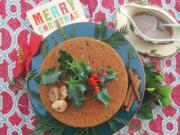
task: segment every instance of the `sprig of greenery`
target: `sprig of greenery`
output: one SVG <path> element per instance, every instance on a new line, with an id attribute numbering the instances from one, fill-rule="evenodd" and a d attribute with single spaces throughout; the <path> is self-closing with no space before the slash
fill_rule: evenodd
<path id="1" fill-rule="evenodd" d="M 99 39 L 97 38 L 101 39 L 104 39 L 105 38 L 107 33 L 107 29 L 105 20 L 103 21 L 102 21 L 100 25 L 98 23 L 95 27 L 95 38 Z"/>
<path id="2" fill-rule="evenodd" d="M 63 28 L 60 28 L 57 30 L 65 42 L 67 40 L 75 37 L 76 31 L 75 29 L 71 31 L 70 35 L 67 35 L 64 30 Z"/>
<path id="3" fill-rule="evenodd" d="M 161 57 L 163 56 L 157 53 L 157 50 L 153 49 L 155 50 L 151 50 L 150 53 L 151 54 L 154 56 Z"/>
<path id="4" fill-rule="evenodd" d="M 102 40 L 104 42 L 105 42 L 111 46 L 111 47 L 116 48 L 120 46 L 125 45 L 127 42 L 125 38 L 124 39 L 124 34 L 125 36 L 128 32 L 127 31 L 127 26 L 124 27 L 120 30 L 113 33 L 112 34 L 110 37 L 107 37 L 107 28 L 105 20 L 104 22 L 103 20 L 101 24 L 97 24 L 95 27 L 95 34 L 94 32 L 95 38 Z"/>
<path id="5" fill-rule="evenodd" d="M 130 32 L 128 30 L 129 26 L 127 25 L 123 26 L 122 28 L 120 28 L 119 32 L 122 36 L 125 35 L 126 35 Z M 130 25 L 130 30 L 131 29 L 134 27 Z"/>
<path id="6" fill-rule="evenodd" d="M 106 107 L 110 107 L 109 104 L 109 103 L 112 98 L 108 93 L 107 89 L 103 88 L 101 88 L 101 91 L 97 93 L 95 93 L 96 98 L 102 102 Z"/>
<path id="7" fill-rule="evenodd" d="M 71 76 L 72 77 L 79 80 L 84 81 L 82 80 L 87 80 L 88 76 L 93 72 L 93 69 L 82 60 L 75 60 L 71 63 L 69 63 L 69 68 L 67 69 L 69 73 Z"/>
<path id="8" fill-rule="evenodd" d="M 67 70 L 69 67 L 70 65 L 68 64 L 73 62 L 73 57 L 68 53 L 66 51 L 60 50 L 59 53 L 58 62 L 60 65 L 61 70 Z"/>
<path id="9" fill-rule="evenodd" d="M 102 71 L 98 73 L 100 74 L 104 72 L 107 73 L 107 76 L 101 76 L 100 78 L 102 82 L 103 86 L 106 82 L 111 81 L 115 79 L 115 74 L 114 70 L 106 70 L 108 71 L 104 70 L 100 70 Z"/>
<path id="10" fill-rule="evenodd" d="M 164 80 L 163 75 L 155 70 L 155 63 L 151 62 L 148 62 L 150 63 L 144 65 L 145 72 L 146 84 L 145 94 L 144 99 L 140 108 L 137 114 L 138 114 L 138 116 L 144 119 L 152 119 L 153 117 L 152 110 L 156 105 L 160 105 L 160 104 L 164 107 L 168 106 L 171 102 L 170 96 L 171 94 L 171 87 L 166 85 L 163 85 L 162 81 Z"/>
<path id="11" fill-rule="evenodd" d="M 114 32 L 109 38 L 108 38 L 101 40 L 103 41 L 110 45 L 112 48 L 116 48 L 123 45 L 127 44 L 127 40 L 124 38 L 125 37 L 121 35 L 123 34 L 119 31 Z"/>
<path id="12" fill-rule="evenodd" d="M 141 127 L 137 126 L 136 124 L 131 121 L 126 120 L 119 117 L 119 116 L 116 115 L 107 122 L 110 128 L 113 132 L 116 132 L 118 130 L 118 126 L 119 124 L 127 126 L 133 129 L 140 130 L 142 130 Z"/>
<path id="13" fill-rule="evenodd" d="M 42 55 L 44 59 L 47 55 L 49 51 L 48 47 L 47 40 L 44 40 L 42 45 L 40 49 L 40 52 Z"/>
<path id="14" fill-rule="evenodd" d="M 74 105 L 76 105 L 79 109 L 84 103 L 86 94 L 85 96 L 85 94 L 87 91 L 87 89 L 84 84 L 79 81 L 80 80 L 71 79 L 67 81 L 68 91 L 68 98 L 72 100 Z"/>
<path id="15" fill-rule="evenodd" d="M 46 85 L 51 85 L 57 83 L 63 76 L 63 72 L 61 71 L 56 70 L 58 69 L 52 68 L 50 69 L 49 69 L 41 73 L 36 77 L 36 81 L 41 84 Z"/>
<path id="16" fill-rule="evenodd" d="M 97 135 L 97 133 L 95 127 L 91 127 L 93 128 L 81 128 L 77 129 L 75 133 L 73 134 L 76 135 Z"/>
<path id="17" fill-rule="evenodd" d="M 67 40 L 68 38 L 68 37 L 65 32 L 63 28 L 60 28 L 56 31 L 58 31 L 61 36 L 62 36 L 63 40 Z"/>
<path id="18" fill-rule="evenodd" d="M 33 131 L 33 135 L 41 135 L 46 132 L 50 133 L 52 135 L 63 135 L 64 133 L 64 131 L 66 127 L 65 125 L 59 122 L 53 118 L 49 118 L 44 116 L 38 115 L 36 115 L 36 118 L 38 122 L 37 125 Z"/>
<path id="19" fill-rule="evenodd" d="M 138 57 L 137 56 L 135 49 L 132 47 L 128 49 L 128 59 L 131 60 Z"/>

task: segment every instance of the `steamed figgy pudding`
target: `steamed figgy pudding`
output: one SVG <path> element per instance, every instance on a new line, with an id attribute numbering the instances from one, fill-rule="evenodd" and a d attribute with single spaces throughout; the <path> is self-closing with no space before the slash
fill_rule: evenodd
<path id="1" fill-rule="evenodd" d="M 77 127 L 90 127 L 98 125 L 110 119 L 121 107 L 124 101 L 126 94 L 128 85 L 128 81 L 127 76 L 125 65 L 120 57 L 115 51 L 105 43 L 95 39 L 89 38 L 75 38 L 70 40 L 69 40 L 62 43 L 53 48 L 48 54 L 44 60 L 41 66 L 41 74 L 39 86 L 40 97 L 44 105 L 47 109 L 56 119 L 65 124 L 70 126 Z"/>

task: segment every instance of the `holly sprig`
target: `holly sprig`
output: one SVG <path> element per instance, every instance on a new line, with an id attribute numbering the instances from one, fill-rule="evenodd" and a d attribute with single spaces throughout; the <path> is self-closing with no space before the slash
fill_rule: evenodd
<path id="1" fill-rule="evenodd" d="M 90 89 L 94 89 L 95 91 L 95 97 L 100 101 L 106 106 L 109 106 L 109 103 L 111 99 L 111 97 L 108 93 L 108 91 L 105 87 L 105 83 L 109 81 L 111 81 L 115 79 L 115 75 L 114 71 L 111 70 L 107 71 L 103 71 L 102 69 L 101 73 L 95 75 L 100 79 L 98 85 L 97 82 L 91 82 L 95 84 L 95 86 L 89 85 L 91 84 L 89 80 L 94 81 L 97 81 L 95 77 L 95 80 L 92 79 L 91 76 L 93 73 L 94 75 L 92 67 L 86 64 L 86 62 L 82 60 L 75 60 L 68 52 L 61 50 L 59 52 L 58 62 L 59 64 L 59 69 L 54 68 L 48 69 L 38 74 L 35 79 L 37 83 L 44 85 L 52 85 L 61 81 L 64 76 L 68 76 L 69 79 L 64 82 L 67 84 L 68 92 L 68 97 L 73 103 L 73 104 L 79 108 L 84 104 L 86 96 L 87 91 Z M 98 89 L 98 91 L 95 90 Z"/>
<path id="2" fill-rule="evenodd" d="M 147 119 L 153 119 L 153 115 L 152 112 L 153 108 L 157 105 L 161 105 L 164 107 L 170 105 L 171 101 L 170 97 L 172 88 L 171 87 L 167 85 L 163 85 L 163 81 L 164 79 L 163 75 L 159 72 L 155 70 L 155 66 L 156 66 L 154 62 L 150 62 L 144 65 L 145 74 L 146 84 L 145 95 L 141 106 L 137 114 L 140 118 Z"/>

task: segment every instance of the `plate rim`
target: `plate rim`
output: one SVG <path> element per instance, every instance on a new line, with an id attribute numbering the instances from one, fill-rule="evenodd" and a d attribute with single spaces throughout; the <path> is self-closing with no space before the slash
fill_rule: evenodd
<path id="1" fill-rule="evenodd" d="M 134 111 L 132 111 L 132 115 L 130 116 L 131 117 L 125 120 L 130 121 L 132 118 L 133 120 L 133 118 L 138 111 L 142 103 L 144 97 L 145 91 L 145 74 L 143 64 L 141 60 L 140 54 L 138 52 L 132 44 L 126 39 L 128 41 L 127 45 L 128 44 L 133 48 L 134 48 L 135 51 L 137 55 L 137 60 L 138 58 L 141 65 L 143 76 L 143 80 L 144 84 L 142 90 L 141 100 L 142 101 L 138 102 L 138 105 Z M 87 22 L 77 22 L 79 23 L 75 23 L 67 25 L 61 28 L 68 27 L 72 26 L 70 25 L 82 24 L 89 25 L 87 24 L 95 25 L 99 23 Z M 45 38 L 44 37 L 43 41 L 46 39 L 50 38 L 53 34 L 57 32 L 57 30 L 56 30 L 50 34 Z M 32 106 L 36 113 L 38 113 L 37 109 L 34 106 L 31 98 L 29 95 L 30 99 L 29 97 Z M 121 107 L 118 112 L 111 117 L 110 119 L 103 123 L 96 126 L 95 127 L 105 124 L 107 122 L 112 118 L 120 111 L 121 111 Z M 107 29 L 110 29 L 112 31 L 116 31 L 116 29 L 114 29 L 111 27 L 107 26 Z M 46 108 L 44 109 L 55 119 L 47 110 Z M 119 130 L 121 129 L 125 126 L 121 124 L 123 126 L 120 128 L 117 129 Z M 67 125 L 67 127 L 74 128 L 76 127 L 71 127 Z M 117 53 L 118 53 L 116 49 L 114 49 Z M 35 56 L 40 55 L 42 54 L 38 54 Z M 127 71 L 127 67 L 125 66 L 126 67 L 126 71 Z M 122 57 L 123 63 L 124 61 Z M 29 86 L 29 82 L 27 82 L 28 84 Z M 50 48 L 49 52 L 51 50 Z M 129 75 L 128 78 L 129 80 Z M 40 102 L 42 103 L 41 100 Z M 90 36 L 89 38 L 91 38 Z M 62 42 L 64 42 L 63 40 Z M 112 130 L 111 132 L 113 132 Z M 32 70 L 32 67 L 31 68 Z M 128 75 L 128 72 L 127 73 Z"/>

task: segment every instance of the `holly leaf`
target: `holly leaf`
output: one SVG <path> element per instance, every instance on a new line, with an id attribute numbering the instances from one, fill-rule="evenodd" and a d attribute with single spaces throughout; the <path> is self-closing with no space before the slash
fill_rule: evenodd
<path id="1" fill-rule="evenodd" d="M 100 91 L 101 92 L 95 93 L 95 97 L 103 103 L 106 107 L 109 106 L 109 103 L 112 98 L 107 92 L 107 88 L 106 90 L 105 88 Z"/>
<path id="2" fill-rule="evenodd" d="M 101 76 L 100 78 L 103 84 L 107 82 L 107 81 L 111 81 L 115 79 L 115 72 L 112 70 L 108 70 L 110 71 L 102 71 L 100 74 L 103 72 L 106 72 L 107 74 L 107 76 Z"/>
<path id="3" fill-rule="evenodd" d="M 162 75 L 156 75 L 155 78 L 157 81 L 163 81 L 164 79 Z"/>
<path id="4" fill-rule="evenodd" d="M 142 104 L 137 114 L 137 116 L 143 119 L 153 119 L 153 115 L 152 110 L 154 106 L 153 102 L 150 102 Z"/>
<path id="5" fill-rule="evenodd" d="M 161 97 L 159 99 L 163 107 L 165 107 L 171 104 L 171 99 L 170 99 L 166 97 L 167 98 Z"/>
<path id="6" fill-rule="evenodd" d="M 159 94 L 159 95 L 165 98 L 169 98 L 169 97 L 171 93 L 171 89 L 173 89 L 169 86 L 162 86 L 162 88 L 156 92 Z"/>
<path id="7" fill-rule="evenodd" d="M 156 88 L 146 88 L 146 91 L 153 92 L 155 89 Z"/>
<path id="8" fill-rule="evenodd" d="M 145 71 L 148 72 L 150 70 L 154 70 L 156 65 L 155 64 L 154 62 L 150 62 L 146 64 L 144 64 Z"/>
<path id="9" fill-rule="evenodd" d="M 52 68 L 50 69 L 49 69 L 41 73 L 38 78 L 39 78 L 39 83 L 45 85 L 50 85 L 55 83 L 59 81 L 63 75 L 63 73 L 62 72 L 57 70 L 58 69 Z"/>
<path id="10" fill-rule="evenodd" d="M 59 52 L 59 56 L 58 61 L 60 65 L 60 68 L 63 70 L 67 69 L 69 67 L 69 63 L 72 63 L 73 62 L 73 58 L 68 52 L 61 50 Z"/>
<path id="11" fill-rule="evenodd" d="M 91 73 L 92 73 L 93 69 L 83 61 L 82 60 L 78 60 L 76 61 L 71 62 L 73 63 L 69 63 L 69 67 L 68 69 L 69 73 L 73 73 L 71 75 L 75 78 L 77 79 L 86 80 Z"/>
<path id="12" fill-rule="evenodd" d="M 73 104 L 79 108 L 82 106 L 85 100 L 85 93 L 87 90 L 84 84 L 83 84 L 79 81 L 74 79 L 70 79 L 70 80 L 66 82 L 68 87 L 68 98 L 72 100 Z"/>

